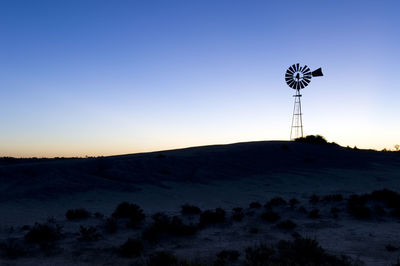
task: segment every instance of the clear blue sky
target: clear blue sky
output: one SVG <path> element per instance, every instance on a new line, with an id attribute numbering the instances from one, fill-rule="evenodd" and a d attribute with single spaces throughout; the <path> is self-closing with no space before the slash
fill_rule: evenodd
<path id="1" fill-rule="evenodd" d="M 305 134 L 319 134 L 342 145 L 381 149 L 400 142 L 399 104 L 400 94 L 400 34 L 400 1 L 222 1 L 191 0 L 173 1 L 102 1 L 98 0 L 40 1 L 1 0 L 0 6 L 0 156 L 75 156 L 121 154 L 209 144 L 264 140 L 285 140 L 289 138 L 294 91 L 284 83 L 284 73 L 289 65 L 297 62 L 308 65 L 313 69 L 321 67 L 326 76 L 313 79 L 308 87 L 302 91 Z"/>

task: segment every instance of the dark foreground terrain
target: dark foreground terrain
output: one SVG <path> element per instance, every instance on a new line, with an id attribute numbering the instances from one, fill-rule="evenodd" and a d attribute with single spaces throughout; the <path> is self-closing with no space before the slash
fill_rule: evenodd
<path id="1" fill-rule="evenodd" d="M 350 149 L 331 144 L 315 144 L 296 142 L 272 141 L 209 146 L 159 152 L 84 159 L 0 159 L 0 260 L 5 265 L 262 265 L 397 265 L 400 254 L 400 170 L 400 153 Z"/>

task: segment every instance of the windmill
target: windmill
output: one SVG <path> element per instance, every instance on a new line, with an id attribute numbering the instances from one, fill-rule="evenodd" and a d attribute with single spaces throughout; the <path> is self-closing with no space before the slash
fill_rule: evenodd
<path id="1" fill-rule="evenodd" d="M 300 98 L 301 98 L 300 90 L 305 88 L 310 82 L 312 77 L 318 77 L 323 75 L 321 68 L 319 68 L 311 72 L 310 68 L 306 65 L 302 68 L 299 63 L 296 64 L 294 64 L 288 68 L 285 75 L 285 79 L 288 86 L 296 90 L 296 94 L 292 96 L 295 98 L 292 121 L 290 137 L 291 140 L 295 139 L 299 137 L 303 137 L 303 126 L 302 121 L 301 102 Z"/>

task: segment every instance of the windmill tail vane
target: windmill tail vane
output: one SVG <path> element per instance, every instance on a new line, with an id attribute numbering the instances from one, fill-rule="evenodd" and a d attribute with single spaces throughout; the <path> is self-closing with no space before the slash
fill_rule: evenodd
<path id="1" fill-rule="evenodd" d="M 296 90 L 296 94 L 294 95 L 295 99 L 292 120 L 290 139 L 293 140 L 300 137 L 303 137 L 303 126 L 302 119 L 301 102 L 300 98 L 301 98 L 300 90 L 305 88 L 311 81 L 312 77 L 318 77 L 323 76 L 322 70 L 323 69 L 319 68 L 313 71 L 306 65 L 302 66 L 298 63 L 294 64 L 288 68 L 285 74 L 285 80 L 288 86 Z"/>

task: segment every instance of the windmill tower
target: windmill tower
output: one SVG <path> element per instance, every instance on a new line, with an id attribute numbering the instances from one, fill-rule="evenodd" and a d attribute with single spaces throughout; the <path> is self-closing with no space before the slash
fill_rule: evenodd
<path id="1" fill-rule="evenodd" d="M 306 65 L 303 67 L 298 63 L 294 64 L 287 69 L 285 76 L 285 78 L 287 85 L 296 91 L 294 97 L 295 97 L 291 127 L 290 140 L 293 140 L 300 137 L 303 137 L 303 125 L 302 120 L 301 99 L 302 95 L 300 94 L 300 90 L 305 88 L 310 82 L 312 77 L 324 76 L 323 75 L 321 68 L 311 72 L 310 68 Z"/>

